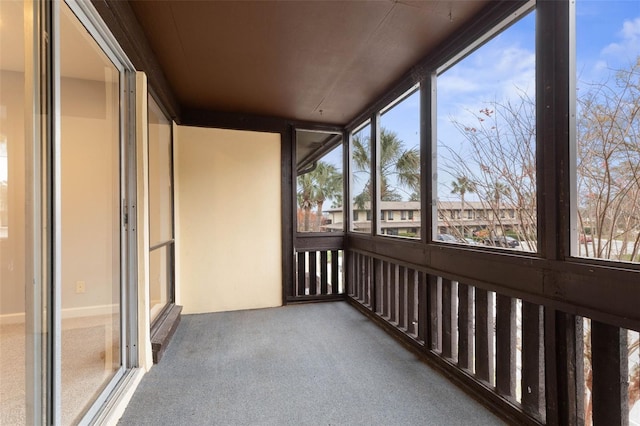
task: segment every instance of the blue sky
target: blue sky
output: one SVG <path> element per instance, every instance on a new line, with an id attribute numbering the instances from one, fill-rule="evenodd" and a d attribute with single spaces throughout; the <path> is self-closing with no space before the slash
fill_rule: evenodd
<path id="1" fill-rule="evenodd" d="M 438 76 L 438 96 L 437 109 L 438 143 L 447 145 L 462 152 L 464 139 L 451 124 L 452 119 L 463 121 L 472 120 L 470 113 L 476 113 L 489 102 L 516 99 L 523 93 L 534 98 L 535 92 L 535 11 L 514 24 L 471 54 Z M 611 70 L 627 67 L 640 55 L 640 0 L 611 1 L 607 0 L 577 0 L 576 5 L 576 65 L 578 77 L 578 90 L 585 89 L 586 82 L 604 82 L 611 74 Z M 396 132 L 408 149 L 419 145 L 419 96 L 417 92 L 382 116 L 381 125 Z M 438 173 L 438 193 L 440 200 L 458 200 L 458 196 L 451 194 L 450 185 L 454 178 L 440 169 Z M 443 155 L 441 149 L 437 155 Z"/>

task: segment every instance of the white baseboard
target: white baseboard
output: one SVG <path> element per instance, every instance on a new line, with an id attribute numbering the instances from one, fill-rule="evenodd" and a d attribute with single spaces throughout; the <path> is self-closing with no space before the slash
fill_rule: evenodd
<path id="1" fill-rule="evenodd" d="M 17 313 L 0 315 L 0 325 L 16 324 L 25 322 L 25 316 L 24 312 L 20 312 L 22 313 Z"/>

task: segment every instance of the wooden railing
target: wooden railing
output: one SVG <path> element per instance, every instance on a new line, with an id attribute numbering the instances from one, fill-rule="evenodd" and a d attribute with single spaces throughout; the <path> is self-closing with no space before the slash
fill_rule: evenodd
<path id="1" fill-rule="evenodd" d="M 328 236 L 304 237 L 296 239 L 294 267 L 295 267 L 294 281 L 287 296 L 287 303 L 343 299 L 345 294 L 344 271 L 344 253 L 342 249 L 343 237 Z"/>
<path id="2" fill-rule="evenodd" d="M 348 249 L 346 254 L 347 264 L 347 300 L 414 350 L 429 362 L 511 422 L 519 424 L 575 424 L 622 425 L 629 424 L 629 402 L 634 391 L 640 393 L 640 377 L 629 377 L 627 329 L 591 320 L 589 329 L 584 327 L 584 318 L 529 300 L 514 297 L 464 281 L 464 277 L 436 273 L 428 268 L 389 256 L 360 249 Z M 634 356 L 640 360 L 637 350 Z"/>

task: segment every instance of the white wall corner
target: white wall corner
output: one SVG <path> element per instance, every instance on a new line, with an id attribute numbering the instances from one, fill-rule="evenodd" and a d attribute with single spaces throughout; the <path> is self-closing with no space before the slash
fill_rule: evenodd
<path id="1" fill-rule="evenodd" d="M 180 210 L 180 199 L 179 158 L 179 153 L 180 127 L 174 122 L 172 122 L 173 150 L 173 176 L 174 180 L 173 185 L 174 215 L 174 296 L 176 305 L 182 305 L 181 280 L 181 260 L 180 256 L 181 250 Z"/>
<path id="2" fill-rule="evenodd" d="M 147 78 L 145 72 L 136 72 L 136 145 L 137 189 L 137 225 L 138 233 L 137 237 L 138 275 L 138 333 L 139 365 L 144 371 L 148 371 L 153 365 L 150 335 L 149 294 L 149 215 L 148 207 L 149 195 L 148 174 L 149 170 L 148 159 L 148 93 Z"/>

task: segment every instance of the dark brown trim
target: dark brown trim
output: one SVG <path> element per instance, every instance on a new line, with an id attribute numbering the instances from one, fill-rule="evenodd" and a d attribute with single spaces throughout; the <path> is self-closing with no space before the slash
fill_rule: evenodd
<path id="1" fill-rule="evenodd" d="M 291 132 L 290 127 L 290 121 L 284 118 L 235 113 L 204 110 L 184 109 L 182 119 L 182 125 L 198 127 L 253 131 L 276 133 L 280 133 Z"/>
<path id="2" fill-rule="evenodd" d="M 344 234 L 340 234 L 328 233 L 322 236 L 305 236 L 299 233 L 295 241 L 295 247 L 296 251 L 328 250 L 342 250 L 344 247 Z"/>
<path id="3" fill-rule="evenodd" d="M 331 294 L 327 295 L 314 295 L 302 296 L 288 297 L 286 301 L 287 305 L 307 303 L 325 302 L 329 302 L 344 301 L 347 295 L 344 294 Z"/>
<path id="4" fill-rule="evenodd" d="M 295 196 L 293 175 L 295 156 L 293 137 L 293 132 L 291 126 L 286 126 L 281 133 L 281 216 L 282 238 L 282 303 L 286 306 L 288 297 L 295 295 L 295 285 L 294 244 L 294 221 L 292 220 L 295 210 L 294 198 Z"/>
<path id="5" fill-rule="evenodd" d="M 433 172 L 437 170 L 436 154 L 437 150 L 437 139 L 435 130 L 437 101 L 436 95 L 437 79 L 435 73 L 430 73 L 421 83 L 420 103 L 421 131 L 420 137 L 421 191 L 421 223 L 423 224 L 421 230 L 421 241 L 424 243 L 430 242 L 434 234 L 434 225 L 437 219 L 437 203 L 435 203 L 437 182 L 436 174 Z"/>
<path id="6" fill-rule="evenodd" d="M 606 424 L 628 426 L 629 421 L 628 370 L 627 330 L 595 321 L 591 321 L 592 367 L 593 377 L 592 381 L 593 425 L 602 425 Z"/>
<path id="7" fill-rule="evenodd" d="M 150 333 L 153 363 L 156 364 L 161 360 L 162 356 L 169 344 L 172 337 L 180 322 L 181 316 L 182 306 L 172 304 L 168 306 L 154 322 L 151 328 Z"/>
<path id="8" fill-rule="evenodd" d="M 379 167 L 376 166 L 380 164 L 381 149 L 380 146 L 380 117 L 378 112 L 371 115 L 370 120 L 370 179 L 371 185 L 370 190 L 371 202 L 370 200 L 371 218 L 371 235 L 374 236 L 380 234 L 381 212 L 379 205 L 379 201 L 381 198 L 381 172 Z"/>
<path id="9" fill-rule="evenodd" d="M 569 1 L 545 1 L 538 1 L 536 13 L 536 149 L 538 220 L 538 245 L 541 256 L 551 260 L 561 260 L 570 255 L 570 219 L 571 202 L 570 173 L 576 169 L 570 166 L 570 115 L 569 108 L 571 81 L 569 61 L 570 55 Z"/>
<path id="10" fill-rule="evenodd" d="M 295 139 L 294 134 L 296 129 L 307 130 L 312 130 L 342 133 L 345 127 L 338 125 L 308 122 L 279 117 L 240 113 L 199 109 L 192 109 L 184 108 L 182 116 L 182 125 L 198 127 L 215 128 L 234 130 L 267 132 L 276 133 L 283 133 L 286 131 L 291 131 L 293 142 L 295 146 Z"/>
<path id="11" fill-rule="evenodd" d="M 181 125 L 181 108 L 175 95 L 163 72 L 161 67 L 147 40 L 146 36 L 131 7 L 127 1 L 90 0 L 127 56 L 133 64 L 136 70 L 143 71 L 147 74 L 148 81 L 156 98 L 167 111 L 171 119 Z"/>

